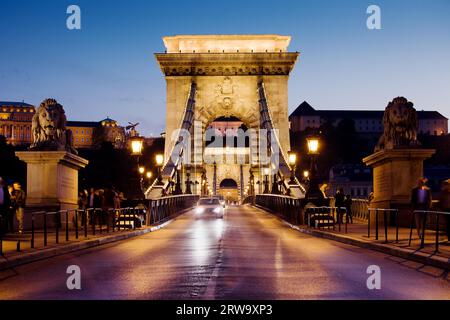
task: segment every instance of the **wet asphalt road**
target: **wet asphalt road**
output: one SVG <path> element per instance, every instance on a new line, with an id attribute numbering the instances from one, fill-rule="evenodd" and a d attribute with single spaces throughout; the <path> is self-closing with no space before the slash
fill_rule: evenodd
<path id="1" fill-rule="evenodd" d="M 133 239 L 37 262 L 0 273 L 0 299 L 318 299 L 450 299 L 450 278 L 444 271 L 363 249 L 305 235 L 290 229 L 276 218 L 257 209 L 245 206 L 229 208 L 225 219 L 195 219 L 194 213 L 184 214 L 162 230 Z M 67 275 L 66 270 L 69 265 L 78 265 L 81 269 L 81 290 L 69 291 L 66 286 Z M 381 269 L 381 290 L 369 290 L 366 285 L 367 277 L 366 270 L 369 265 L 378 265 Z"/>

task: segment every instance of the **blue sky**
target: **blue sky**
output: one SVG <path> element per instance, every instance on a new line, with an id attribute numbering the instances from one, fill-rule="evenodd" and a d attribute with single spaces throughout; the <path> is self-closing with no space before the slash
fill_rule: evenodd
<path id="1" fill-rule="evenodd" d="M 413 101 L 418 109 L 438 110 L 450 119 L 450 0 L 396 0 L 386 1 L 344 0 L 279 1 L 265 0 L 233 0 L 221 1 L 199 0 L 173 1 L 123 0 L 0 0 L 0 100 L 23 101 L 38 105 L 44 98 L 54 97 L 62 103 L 70 120 L 100 120 L 108 116 L 118 120 L 123 124 L 129 121 L 142 123 L 140 129 L 143 133 L 157 135 L 164 130 L 165 116 L 165 82 L 152 53 L 164 51 L 161 36 L 180 34 L 280 34 L 292 36 L 291 51 L 301 51 L 301 56 L 291 76 L 289 103 L 291 112 L 305 99 L 318 109 L 383 109 L 393 97 L 402 95 Z M 72 4 L 80 5 L 82 16 L 82 31 L 69 31 L 66 27 L 66 8 Z M 380 6 L 382 15 L 382 30 L 368 30 L 366 26 L 366 9 L 371 3 Z"/>

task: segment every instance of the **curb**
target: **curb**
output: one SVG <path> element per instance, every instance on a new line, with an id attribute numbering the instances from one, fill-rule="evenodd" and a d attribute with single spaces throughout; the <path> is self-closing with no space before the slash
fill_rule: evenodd
<path id="1" fill-rule="evenodd" d="M 153 232 L 157 231 L 165 227 L 177 219 L 181 215 L 189 210 L 183 210 L 181 213 L 169 220 L 159 225 L 140 230 L 130 231 L 130 232 L 107 236 L 95 239 L 87 240 L 75 243 L 64 245 L 60 247 L 39 250 L 34 252 L 25 253 L 0 262 L 0 271 L 2 271 L 26 264 L 70 253 L 77 251 L 96 247 L 144 235 Z"/>
<path id="2" fill-rule="evenodd" d="M 450 259 L 438 256 L 434 256 L 429 254 L 411 249 L 407 249 L 394 247 L 384 244 L 369 242 L 353 238 L 348 236 L 300 227 L 292 224 L 284 220 L 277 214 L 272 214 L 276 217 L 284 224 L 293 229 L 299 232 L 313 236 L 330 240 L 375 251 L 409 260 L 431 266 L 447 270 L 450 270 Z M 271 212 L 259 206 L 254 206 L 266 212 Z"/>

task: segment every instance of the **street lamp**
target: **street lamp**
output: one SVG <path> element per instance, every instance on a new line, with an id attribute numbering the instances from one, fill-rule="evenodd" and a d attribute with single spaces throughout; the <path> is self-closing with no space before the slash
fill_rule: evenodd
<path id="1" fill-rule="evenodd" d="M 311 136 L 307 138 L 308 154 L 313 155 L 317 155 L 319 154 L 320 142 L 319 138 L 315 136 Z"/>
<path id="2" fill-rule="evenodd" d="M 289 151 L 289 164 L 291 167 L 291 172 L 290 183 L 291 185 L 295 184 L 295 175 L 297 160 L 297 154 L 291 151 L 290 153 Z"/>
<path id="3" fill-rule="evenodd" d="M 152 172 L 148 171 L 150 172 L 147 172 L 146 176 L 148 177 L 146 178 L 150 180 L 152 177 Z"/>
<path id="4" fill-rule="evenodd" d="M 132 155 L 138 157 L 142 155 L 143 144 L 144 142 L 144 138 L 137 135 L 130 138 Z"/>
<path id="5" fill-rule="evenodd" d="M 143 194 L 145 192 L 144 187 L 144 178 L 145 168 L 141 166 L 138 169 L 138 170 L 140 174 L 140 188 Z"/>
<path id="6" fill-rule="evenodd" d="M 162 179 L 162 175 L 161 171 L 164 161 L 164 155 L 162 154 L 157 154 L 155 158 L 156 161 L 156 165 L 158 169 L 157 185 L 163 185 Z"/>
<path id="7" fill-rule="evenodd" d="M 305 178 L 308 177 L 310 182 L 308 189 L 306 193 L 305 198 L 309 200 L 316 200 L 320 202 L 324 199 L 324 196 L 322 192 L 319 187 L 319 182 L 317 176 L 317 167 L 316 158 L 319 154 L 320 146 L 320 140 L 318 136 L 312 135 L 307 138 L 308 153 L 311 157 L 311 165 L 310 169 L 308 173 L 304 173 Z M 319 203 L 315 204 L 318 205 L 322 205 Z"/>
<path id="8" fill-rule="evenodd" d="M 265 168 L 264 171 L 264 192 L 262 193 L 266 194 L 269 194 L 269 178 L 270 170 L 269 168 Z"/>
<path id="9" fill-rule="evenodd" d="M 303 176 L 305 181 L 309 179 L 309 176 L 310 174 L 308 170 L 304 170 L 306 171 L 303 171 Z"/>

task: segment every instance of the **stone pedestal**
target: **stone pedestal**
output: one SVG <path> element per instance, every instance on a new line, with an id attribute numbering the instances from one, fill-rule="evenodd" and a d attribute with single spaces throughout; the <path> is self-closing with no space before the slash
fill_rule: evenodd
<path id="1" fill-rule="evenodd" d="M 417 186 L 417 182 L 419 178 L 423 177 L 423 162 L 434 154 L 436 150 L 428 149 L 395 149 L 393 150 L 383 150 L 373 154 L 363 159 L 364 164 L 373 168 L 374 199 L 371 203 L 371 208 L 395 209 L 399 209 L 399 221 L 401 226 L 407 227 L 410 223 L 410 198 L 412 189 Z M 383 222 L 383 216 L 381 213 L 379 222 Z M 370 221 L 375 222 L 374 213 Z"/>
<path id="2" fill-rule="evenodd" d="M 62 151 L 29 151 L 25 152 L 16 152 L 16 156 L 21 160 L 27 163 L 27 195 L 26 208 L 46 210 L 64 210 L 77 208 L 78 192 L 78 171 L 87 165 L 88 161 L 85 159 L 70 153 Z"/>

